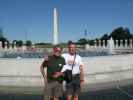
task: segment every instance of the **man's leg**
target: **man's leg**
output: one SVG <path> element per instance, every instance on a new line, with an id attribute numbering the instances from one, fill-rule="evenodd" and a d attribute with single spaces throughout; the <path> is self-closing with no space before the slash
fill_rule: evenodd
<path id="1" fill-rule="evenodd" d="M 50 82 L 52 83 L 48 83 L 47 87 L 45 87 L 44 92 L 44 100 L 51 100 L 51 97 L 53 99 L 52 95 L 53 97 L 53 92 L 54 82 Z"/>
<path id="2" fill-rule="evenodd" d="M 78 100 L 78 95 L 74 95 L 73 100 Z"/>
<path id="3" fill-rule="evenodd" d="M 75 77 L 74 82 L 73 88 L 74 90 L 73 100 L 78 100 L 78 96 L 81 92 L 80 83 L 80 78 L 79 77 Z"/>
<path id="4" fill-rule="evenodd" d="M 73 97 L 73 100 L 78 100 L 78 95 L 76 94 L 77 95 L 72 96 L 74 95 L 67 95 L 67 100 L 72 100 Z"/>
<path id="5" fill-rule="evenodd" d="M 67 95 L 67 100 L 72 100 L 72 95 Z"/>
<path id="6" fill-rule="evenodd" d="M 59 100 L 59 98 L 63 96 L 63 91 L 62 84 L 58 82 L 55 82 L 55 85 L 53 91 L 54 96 L 54 100 Z"/>
<path id="7" fill-rule="evenodd" d="M 59 100 L 59 98 L 57 97 L 53 97 L 53 100 Z"/>
<path id="8" fill-rule="evenodd" d="M 73 84 L 67 84 L 66 87 L 66 94 L 67 100 L 72 100 L 73 94 Z"/>

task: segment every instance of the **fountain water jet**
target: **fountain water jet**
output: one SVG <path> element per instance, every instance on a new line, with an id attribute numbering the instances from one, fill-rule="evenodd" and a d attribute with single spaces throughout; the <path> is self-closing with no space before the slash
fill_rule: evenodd
<path id="1" fill-rule="evenodd" d="M 108 54 L 115 54 L 114 47 L 114 41 L 112 37 L 111 37 L 109 41 L 108 42 L 108 46 L 107 44 L 109 51 L 108 49 Z"/>

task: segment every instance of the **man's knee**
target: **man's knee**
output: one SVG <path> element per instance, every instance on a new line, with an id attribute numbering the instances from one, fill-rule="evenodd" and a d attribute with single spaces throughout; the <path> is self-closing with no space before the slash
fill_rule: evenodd
<path id="1" fill-rule="evenodd" d="M 67 100 L 71 100 L 72 99 L 72 95 L 67 95 Z"/>
<path id="2" fill-rule="evenodd" d="M 78 100 L 78 95 L 74 95 L 73 100 Z"/>

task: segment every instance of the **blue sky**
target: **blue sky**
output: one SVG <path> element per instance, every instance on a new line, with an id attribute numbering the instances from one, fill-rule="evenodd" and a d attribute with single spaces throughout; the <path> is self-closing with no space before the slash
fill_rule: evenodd
<path id="1" fill-rule="evenodd" d="M 6 37 L 11 41 L 16 39 L 19 40 L 26 40 L 26 36 L 28 40 L 32 40 L 34 42 L 51 42 L 52 40 L 53 26 L 53 9 L 55 6 L 58 10 L 59 14 L 59 38 L 60 42 L 65 42 L 69 40 L 73 40 L 76 41 L 81 38 L 84 38 L 84 31 L 86 28 L 88 35 L 87 33 L 87 38 L 90 39 L 97 37 L 99 37 L 106 33 L 110 33 L 113 29 L 119 27 L 119 26 L 128 27 L 133 34 L 133 0 L 0 0 L 0 27 L 3 28 Z"/>

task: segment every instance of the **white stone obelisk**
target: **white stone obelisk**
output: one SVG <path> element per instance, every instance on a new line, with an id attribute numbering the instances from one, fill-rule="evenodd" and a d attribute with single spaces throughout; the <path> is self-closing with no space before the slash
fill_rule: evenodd
<path id="1" fill-rule="evenodd" d="M 54 17 L 53 15 L 54 19 L 53 25 L 54 23 L 53 29 L 54 27 L 53 32 L 53 45 L 59 44 L 58 43 L 58 15 L 57 8 L 54 8 Z"/>

